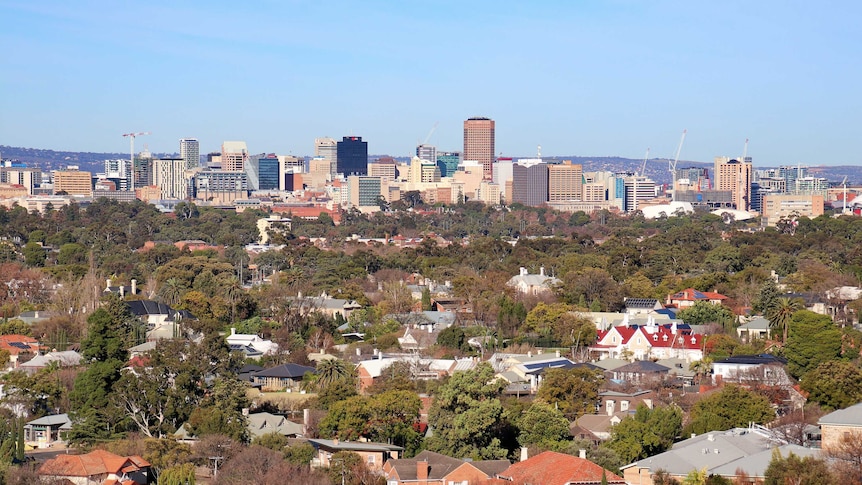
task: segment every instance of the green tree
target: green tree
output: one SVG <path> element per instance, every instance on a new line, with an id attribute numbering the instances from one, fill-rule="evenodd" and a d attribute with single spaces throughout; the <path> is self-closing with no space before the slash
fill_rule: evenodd
<path id="1" fill-rule="evenodd" d="M 862 370 L 855 363 L 839 361 L 826 361 L 806 373 L 802 378 L 800 385 L 809 394 L 808 400 L 817 403 L 824 409 L 829 410 L 841 409 L 862 401 Z"/>
<path id="2" fill-rule="evenodd" d="M 35 242 L 27 242 L 22 249 L 26 265 L 32 267 L 44 267 L 47 256 L 44 248 L 39 244 Z"/>
<path id="3" fill-rule="evenodd" d="M 246 385 L 235 377 L 229 376 L 222 376 L 217 379 L 208 396 L 202 401 L 201 406 L 194 409 L 191 414 L 187 425 L 191 433 L 198 437 L 215 434 L 224 435 L 238 441 L 244 442 L 248 440 L 247 420 L 243 413 L 243 409 L 248 407 L 249 403 L 246 394 Z"/>
<path id="4" fill-rule="evenodd" d="M 421 307 L 423 311 L 428 311 L 432 310 L 432 301 L 430 292 L 429 288 L 425 287 L 422 292 L 421 299 Z"/>
<path id="5" fill-rule="evenodd" d="M 766 310 L 766 316 L 770 323 L 770 326 L 774 331 L 781 330 L 783 337 L 782 342 L 787 343 L 789 327 L 793 315 L 804 308 L 802 300 L 795 298 L 782 297 L 775 299 L 771 307 Z"/>
<path id="6" fill-rule="evenodd" d="M 651 410 L 642 403 L 633 416 L 627 416 L 618 424 L 611 429 L 611 439 L 607 442 L 606 446 L 614 451 L 627 463 L 658 454 L 668 450 L 682 430 L 682 411 L 676 406 L 657 407 Z"/>
<path id="7" fill-rule="evenodd" d="M 841 359 L 842 337 L 840 329 L 836 326 L 828 316 L 822 315 L 806 310 L 801 310 L 793 314 L 789 322 L 790 331 L 788 337 L 785 341 L 785 355 L 787 359 L 787 369 L 793 377 L 799 379 L 806 373 L 824 362 Z"/>
<path id="8" fill-rule="evenodd" d="M 499 397 L 505 384 L 494 378 L 494 370 L 485 362 L 472 371 L 456 373 L 444 384 L 438 390 L 429 415 L 429 424 L 434 430 L 434 435 L 426 440 L 427 449 L 455 457 L 471 457 L 475 459 L 497 459 L 505 457 L 507 451 L 502 448 L 500 440 L 493 431 L 499 426 L 502 413 L 502 406 Z"/>
<path id="9" fill-rule="evenodd" d="M 323 390 L 340 381 L 345 381 L 355 386 L 357 377 L 355 367 L 350 362 L 338 359 L 322 359 L 316 365 L 316 372 L 312 378 L 314 387 L 319 390 Z"/>
<path id="10" fill-rule="evenodd" d="M 537 445 L 546 448 L 554 449 L 560 443 L 567 440 L 570 436 L 568 419 L 555 407 L 537 399 L 517 420 L 517 425 L 519 430 L 518 443 L 522 446 L 528 447 Z"/>
<path id="11" fill-rule="evenodd" d="M 15 318 L 6 321 L 0 322 L 0 335 L 22 335 L 29 336 L 31 333 L 31 328 L 27 323 L 19 319 Z"/>
<path id="12" fill-rule="evenodd" d="M 464 330 L 459 327 L 451 326 L 441 331 L 438 335 L 436 342 L 438 346 L 445 347 L 455 350 L 463 350 L 467 345 Z"/>
<path id="13" fill-rule="evenodd" d="M 754 302 L 753 309 L 757 314 L 764 315 L 772 308 L 775 307 L 777 299 L 780 297 L 780 292 L 776 282 L 772 278 L 768 278 L 763 284 L 760 289 L 760 293 Z"/>
<path id="14" fill-rule="evenodd" d="M 684 435 L 692 433 L 701 434 L 706 432 L 747 426 L 751 422 L 765 424 L 772 421 L 775 417 L 775 413 L 767 399 L 763 396 L 736 385 L 727 385 L 720 391 L 703 398 L 694 405 L 690 414 L 690 423 L 685 427 Z"/>
<path id="15" fill-rule="evenodd" d="M 593 412 L 598 398 L 598 391 L 604 379 L 602 374 L 584 367 L 578 367 L 569 369 L 549 369 L 545 372 L 543 382 L 536 397 L 558 408 L 568 420 L 575 420 L 581 415 Z"/>
<path id="16" fill-rule="evenodd" d="M 735 320 L 733 314 L 730 309 L 722 305 L 717 305 L 704 301 L 699 301 L 690 307 L 680 310 L 677 314 L 677 318 L 691 325 L 703 325 L 711 323 L 717 323 L 726 329 L 730 328 Z"/>
<path id="17" fill-rule="evenodd" d="M 843 482 L 836 479 L 832 474 L 826 461 L 810 456 L 803 458 L 791 453 L 785 458 L 778 449 L 775 449 L 765 473 L 764 485 L 784 485 L 790 483 L 797 485 L 836 485 Z"/>
<path id="18" fill-rule="evenodd" d="M 193 463 L 186 463 L 177 465 L 164 470 L 159 476 L 158 481 L 159 485 L 195 485 L 196 482 L 195 467 Z"/>

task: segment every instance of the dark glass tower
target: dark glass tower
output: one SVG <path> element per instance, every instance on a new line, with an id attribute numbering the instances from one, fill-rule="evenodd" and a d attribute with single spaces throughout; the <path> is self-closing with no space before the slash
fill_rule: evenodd
<path id="1" fill-rule="evenodd" d="M 345 136 L 342 141 L 337 142 L 337 172 L 346 176 L 353 175 L 367 175 L 368 153 L 367 142 L 362 141 L 362 137 L 350 136 Z"/>

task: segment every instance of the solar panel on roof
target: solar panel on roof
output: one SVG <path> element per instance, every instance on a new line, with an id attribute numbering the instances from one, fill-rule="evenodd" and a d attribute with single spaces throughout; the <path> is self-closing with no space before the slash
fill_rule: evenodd
<path id="1" fill-rule="evenodd" d="M 29 350 L 30 346 L 24 343 L 20 342 L 10 342 L 9 345 L 16 348 L 24 350 Z"/>

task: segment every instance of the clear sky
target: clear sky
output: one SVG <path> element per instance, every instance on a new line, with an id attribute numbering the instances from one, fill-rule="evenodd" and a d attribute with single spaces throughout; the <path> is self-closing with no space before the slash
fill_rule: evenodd
<path id="1" fill-rule="evenodd" d="M 862 121 L 862 2 L 771 0 L 724 1 L 460 0 L 412 1 L 110 1 L 0 0 L 0 145 L 80 151 L 128 151 L 123 132 L 152 131 L 136 143 L 158 153 L 179 151 L 179 138 L 198 137 L 202 153 L 218 150 L 223 140 L 244 140 L 252 153 L 312 154 L 314 137 L 362 135 L 372 154 L 409 155 L 439 122 L 429 141 L 441 150 L 461 150 L 463 119 L 485 115 L 497 121 L 497 151 L 507 156 L 531 156 L 541 144 L 543 155 L 621 156 L 641 159 L 649 146 L 653 157 L 673 157 L 683 129 L 688 131 L 681 159 L 709 162 L 716 155 L 740 156 L 747 137 L 755 165 L 802 164 L 814 165 L 859 164 Z"/>

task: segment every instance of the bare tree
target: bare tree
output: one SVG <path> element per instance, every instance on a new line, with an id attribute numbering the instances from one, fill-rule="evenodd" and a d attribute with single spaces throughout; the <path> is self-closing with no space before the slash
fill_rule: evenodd
<path id="1" fill-rule="evenodd" d="M 828 447 L 824 448 L 824 454 L 835 461 L 836 466 L 845 479 L 844 483 L 856 485 L 862 484 L 862 431 L 846 432 L 838 442 Z"/>

